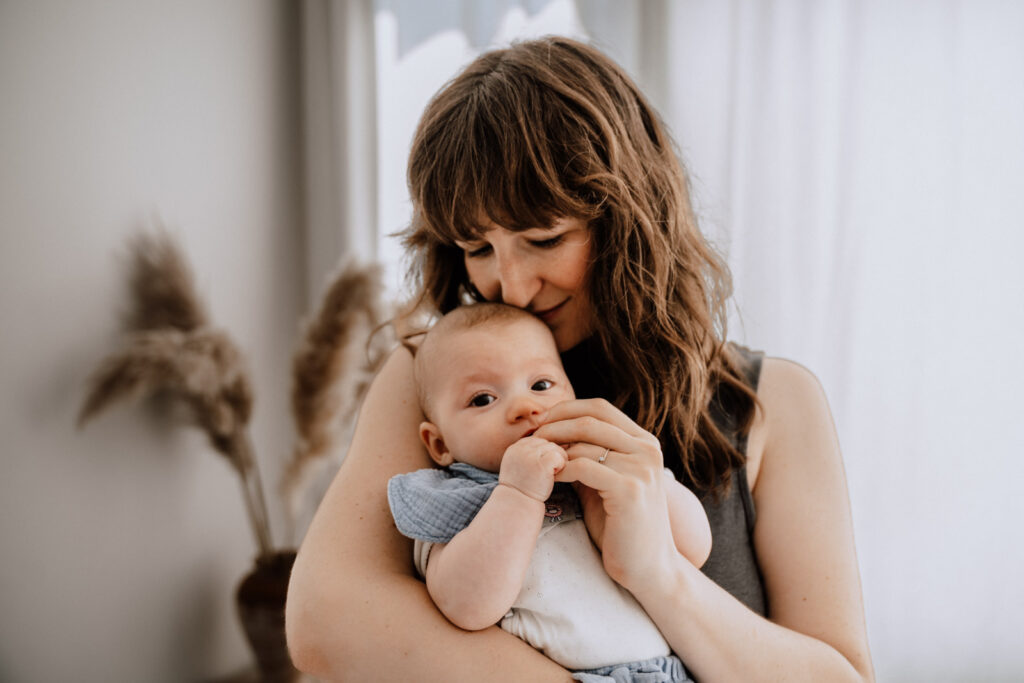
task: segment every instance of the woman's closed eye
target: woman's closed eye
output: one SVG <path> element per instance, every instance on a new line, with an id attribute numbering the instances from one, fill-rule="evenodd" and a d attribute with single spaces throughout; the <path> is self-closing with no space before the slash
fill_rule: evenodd
<path id="1" fill-rule="evenodd" d="M 535 247 L 542 249 L 550 249 L 559 245 L 564 240 L 564 233 L 547 238 L 530 240 L 530 244 Z"/>
<path id="2" fill-rule="evenodd" d="M 491 250 L 491 246 L 487 243 L 477 246 L 466 245 L 461 247 L 468 258 L 477 258 L 487 256 Z"/>
<path id="3" fill-rule="evenodd" d="M 489 256 L 493 250 L 492 245 L 488 243 L 474 244 L 456 242 L 456 246 L 463 250 L 467 258 L 481 258 Z M 565 240 L 565 234 L 563 233 L 548 237 L 532 239 L 527 240 L 528 244 L 533 247 L 539 249 L 552 249 L 560 245 Z"/>

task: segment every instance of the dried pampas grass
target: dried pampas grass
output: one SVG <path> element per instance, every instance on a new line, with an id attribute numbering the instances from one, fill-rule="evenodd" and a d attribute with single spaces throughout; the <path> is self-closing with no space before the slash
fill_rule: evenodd
<path id="1" fill-rule="evenodd" d="M 211 326 L 206 309 L 196 292 L 190 267 L 174 240 L 165 232 L 135 235 L 130 242 L 128 272 L 131 301 L 123 320 L 128 333 L 121 348 L 106 358 L 93 374 L 78 418 L 81 426 L 118 401 L 135 400 L 158 393 L 169 394 L 187 407 L 190 421 L 205 432 L 213 448 L 227 460 L 240 477 L 247 511 L 261 557 L 273 555 L 266 504 L 248 429 L 254 395 L 243 355 L 228 334 Z M 315 476 L 348 439 L 360 404 L 372 378 L 395 339 L 384 323 L 393 313 L 383 302 L 380 267 L 348 264 L 334 273 L 317 311 L 304 323 L 293 361 L 292 411 L 297 433 L 296 445 L 280 482 L 290 530 L 294 534 L 307 491 Z"/>
<path id="2" fill-rule="evenodd" d="M 253 465 L 247 454 L 231 451 L 231 437 L 246 427 L 251 412 L 252 392 L 240 354 L 226 334 L 217 330 L 200 329 L 191 333 L 184 333 L 174 329 L 163 329 L 130 334 L 123 350 L 108 357 L 93 376 L 90 389 L 79 416 L 80 425 L 120 399 L 140 398 L 159 392 L 167 392 L 184 401 L 189 407 L 196 423 L 207 433 L 213 447 L 226 458 L 240 474 L 245 475 Z"/>
<path id="3" fill-rule="evenodd" d="M 195 291 L 191 269 L 172 238 L 164 230 L 153 233 L 139 233 L 130 240 L 129 284 L 132 303 L 131 309 L 125 317 L 125 328 L 134 331 L 153 330 L 172 328 L 186 332 L 207 325 L 206 310 Z"/>
<path id="4" fill-rule="evenodd" d="M 227 333 L 209 327 L 204 307 L 196 295 L 189 267 L 174 241 L 165 233 L 154 235 L 141 234 L 130 242 L 131 260 L 129 274 L 132 305 L 125 321 L 129 331 L 122 349 L 106 358 L 90 379 L 88 392 L 79 415 L 80 426 L 119 400 L 140 398 L 160 392 L 170 394 L 188 406 L 192 421 L 206 433 L 213 448 L 223 455 L 240 476 L 248 515 L 262 557 L 273 554 L 267 509 L 248 431 L 253 399 L 252 388 L 242 354 Z"/>
<path id="5" fill-rule="evenodd" d="M 378 266 L 361 266 L 350 263 L 339 268 L 331 278 L 318 310 L 304 323 L 299 344 L 293 359 L 292 411 L 297 433 L 297 443 L 281 481 L 281 492 L 290 515 L 289 524 L 293 533 L 299 518 L 305 492 L 319 468 L 314 466 L 326 461 L 351 429 L 359 406 L 371 379 L 392 343 L 382 326 L 388 315 L 381 297 L 381 274 Z"/>

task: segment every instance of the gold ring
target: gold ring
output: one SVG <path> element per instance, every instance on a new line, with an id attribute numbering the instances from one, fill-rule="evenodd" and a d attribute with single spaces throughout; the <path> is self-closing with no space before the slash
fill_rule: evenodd
<path id="1" fill-rule="evenodd" d="M 610 448 L 606 448 L 603 453 L 597 460 L 598 463 L 604 463 L 610 451 Z"/>

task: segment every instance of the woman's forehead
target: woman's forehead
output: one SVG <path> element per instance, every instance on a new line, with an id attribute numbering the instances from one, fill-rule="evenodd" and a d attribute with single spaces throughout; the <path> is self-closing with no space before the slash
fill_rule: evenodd
<path id="1" fill-rule="evenodd" d="M 496 202 L 483 205 L 467 202 L 463 206 L 451 205 L 449 216 L 430 216 L 428 223 L 434 236 L 444 243 L 452 245 L 458 241 L 475 241 L 489 231 L 498 228 L 516 232 L 539 228 L 548 228 L 564 213 L 555 207 L 530 206 L 525 202 L 514 205 L 500 205 Z"/>

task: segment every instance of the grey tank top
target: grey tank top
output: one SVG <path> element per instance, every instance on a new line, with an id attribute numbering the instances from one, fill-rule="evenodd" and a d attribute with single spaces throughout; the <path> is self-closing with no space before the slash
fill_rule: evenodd
<path id="1" fill-rule="evenodd" d="M 733 470 L 727 490 L 716 500 L 711 494 L 701 499 L 712 530 L 712 551 L 702 570 L 704 574 L 756 613 L 766 616 L 766 602 L 763 581 L 753 546 L 753 532 L 756 514 L 744 466 Z M 609 397 L 610 393 L 605 380 L 604 361 L 593 340 L 588 340 L 562 355 L 567 374 L 578 398 Z M 763 354 L 731 343 L 729 348 L 743 360 L 745 379 L 749 386 L 756 391 L 760 374 Z M 729 437 L 740 452 L 746 454 L 747 442 L 746 436 L 738 433 L 729 414 L 720 413 L 714 415 L 717 426 Z"/>
<path id="2" fill-rule="evenodd" d="M 702 501 L 712 529 L 712 551 L 702 569 L 703 573 L 759 615 L 766 616 L 766 601 L 762 576 L 753 545 L 753 535 L 756 513 L 747 477 L 746 466 L 734 469 L 726 493 L 716 502 L 712 496 L 706 496 Z M 764 354 L 731 344 L 731 349 L 744 360 L 746 382 L 753 390 L 757 389 Z M 716 423 L 730 438 L 737 450 L 746 455 L 747 439 L 746 434 L 739 434 L 728 415 L 715 415 Z"/>

